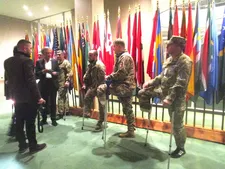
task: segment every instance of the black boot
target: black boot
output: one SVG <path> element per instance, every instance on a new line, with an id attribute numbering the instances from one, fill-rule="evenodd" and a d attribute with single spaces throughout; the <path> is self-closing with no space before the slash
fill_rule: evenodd
<path id="1" fill-rule="evenodd" d="M 173 158 L 179 158 L 183 156 L 185 153 L 186 155 L 186 152 L 184 148 L 181 148 L 177 147 L 175 151 L 172 152 L 170 156 Z"/>

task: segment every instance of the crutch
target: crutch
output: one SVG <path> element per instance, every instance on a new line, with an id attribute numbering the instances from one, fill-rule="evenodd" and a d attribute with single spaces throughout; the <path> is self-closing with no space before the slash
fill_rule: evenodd
<path id="1" fill-rule="evenodd" d="M 68 108 L 69 106 L 69 99 L 68 88 L 66 88 L 66 100 L 64 101 L 68 100 Z M 66 119 L 66 115 L 65 108 L 64 106 L 63 118 L 64 122 Z"/>
<path id="2" fill-rule="evenodd" d="M 149 131 L 150 124 L 151 122 L 150 123 L 152 109 L 152 104 L 151 100 L 153 99 L 150 99 L 151 108 L 150 109 L 148 113 L 148 126 L 146 132 L 145 146 L 147 146 L 148 135 Z"/>
<path id="3" fill-rule="evenodd" d="M 104 125 L 103 129 L 102 138 L 104 142 L 104 148 L 106 148 L 106 135 L 107 121 L 107 113 L 109 94 L 110 94 L 109 91 L 109 87 L 112 82 L 111 80 L 107 80 L 106 83 L 106 97 L 105 106 L 104 119 L 104 123 L 103 127 Z"/>
<path id="4" fill-rule="evenodd" d="M 40 118 L 43 111 L 44 111 L 45 107 L 43 105 L 39 105 L 38 109 L 37 110 L 37 121 L 38 129 L 39 133 L 43 133 L 44 128 L 43 130 L 43 124 L 41 122 L 41 118 Z"/>
<path id="5" fill-rule="evenodd" d="M 174 115 L 174 110 L 172 113 L 171 126 L 170 140 L 169 146 L 169 150 L 168 155 L 169 155 L 168 160 L 168 162 L 167 169 L 171 168 L 170 167 L 170 163 L 171 153 L 172 141 L 173 129 Z"/>
<path id="6" fill-rule="evenodd" d="M 84 105 L 83 107 L 83 114 L 82 119 L 83 117 L 82 122 L 82 128 L 81 128 L 83 131 L 84 127 L 84 120 L 85 116 L 84 118 L 85 114 Z M 84 90 L 83 89 L 79 90 L 82 92 L 79 92 L 83 95 L 84 94 Z"/>

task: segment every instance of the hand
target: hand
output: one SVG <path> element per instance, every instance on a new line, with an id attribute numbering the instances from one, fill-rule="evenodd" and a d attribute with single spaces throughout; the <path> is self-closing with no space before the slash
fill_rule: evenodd
<path id="1" fill-rule="evenodd" d="M 52 75 L 57 75 L 57 72 L 52 72 Z"/>
<path id="2" fill-rule="evenodd" d="M 148 82 L 145 82 L 143 85 L 143 89 L 147 88 L 148 86 Z"/>
<path id="3" fill-rule="evenodd" d="M 86 85 L 84 84 L 81 89 L 84 90 L 86 89 Z"/>
<path id="4" fill-rule="evenodd" d="M 163 106 L 168 106 L 172 104 L 172 102 L 167 99 L 164 99 L 163 102 Z"/>
<path id="5" fill-rule="evenodd" d="M 44 69 L 43 68 L 42 73 L 46 73 L 50 70 L 47 69 Z"/>
<path id="6" fill-rule="evenodd" d="M 67 80 L 64 85 L 64 87 L 69 87 L 69 82 Z"/>
<path id="7" fill-rule="evenodd" d="M 38 100 L 38 104 L 40 105 L 41 104 L 45 104 L 47 102 L 42 98 Z"/>

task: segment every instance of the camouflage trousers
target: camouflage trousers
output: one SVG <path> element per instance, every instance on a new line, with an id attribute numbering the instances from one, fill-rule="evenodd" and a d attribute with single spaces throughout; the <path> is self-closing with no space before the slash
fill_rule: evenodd
<path id="1" fill-rule="evenodd" d="M 185 95 L 184 97 L 180 97 L 175 99 L 172 104 L 168 107 L 170 117 L 172 120 L 172 113 L 174 112 L 173 128 L 173 132 L 175 139 L 175 140 L 177 147 L 181 148 L 185 148 L 184 147 L 186 140 L 186 134 L 185 129 L 183 124 L 183 120 L 185 108 Z M 151 107 L 150 101 L 153 97 L 157 97 L 163 100 L 168 93 L 167 92 L 163 92 L 161 88 L 155 88 L 151 87 L 146 89 L 141 89 L 138 94 L 140 107 L 142 111 L 150 111 Z"/>
<path id="2" fill-rule="evenodd" d="M 58 112 L 59 114 L 63 114 L 67 112 L 69 112 L 69 100 L 67 92 L 67 88 L 63 87 L 60 87 L 58 90 Z"/>
<path id="3" fill-rule="evenodd" d="M 85 95 L 84 100 L 84 112 L 89 112 L 87 113 L 91 112 L 91 109 L 93 105 L 93 100 L 96 95 L 97 97 L 97 89 L 95 88 L 91 88 L 89 89 L 88 89 Z M 103 122 L 104 120 L 104 106 L 99 103 L 99 122 Z"/>
<path id="4" fill-rule="evenodd" d="M 117 96 L 122 105 L 123 109 L 123 113 L 125 114 L 127 121 L 128 131 L 134 131 L 135 129 L 134 120 L 134 116 L 132 108 L 132 95 L 133 89 L 129 89 L 127 85 L 123 84 L 118 84 L 120 85 L 110 85 L 109 90 L 109 94 L 113 94 L 113 95 Z M 99 86 L 97 90 L 97 94 L 100 101 L 100 104 L 105 105 L 106 97 L 106 92 L 107 88 L 106 84 L 103 84 Z"/>

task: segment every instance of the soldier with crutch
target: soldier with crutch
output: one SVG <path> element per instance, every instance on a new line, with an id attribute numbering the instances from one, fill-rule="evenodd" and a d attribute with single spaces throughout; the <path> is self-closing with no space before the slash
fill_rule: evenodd
<path id="1" fill-rule="evenodd" d="M 182 156 L 186 153 L 184 147 L 186 139 L 186 133 L 183 124 L 183 119 L 185 107 L 185 103 L 186 93 L 191 73 L 192 65 L 192 61 L 189 56 L 185 55 L 183 51 L 185 47 L 186 41 L 184 38 L 177 36 L 173 36 L 170 40 L 167 45 L 167 52 L 170 56 L 166 61 L 163 66 L 163 70 L 160 75 L 157 76 L 153 79 L 145 83 L 142 90 L 140 90 L 138 94 L 140 107 L 142 111 L 147 111 L 148 113 L 151 108 L 150 99 L 154 97 L 157 97 L 161 99 L 163 103 L 163 106 L 167 106 L 169 111 L 170 118 L 172 119 L 171 124 L 173 133 L 175 138 L 176 146 L 177 146 L 176 150 L 168 154 L 173 158 L 178 158 Z M 170 142 L 170 148 L 171 146 L 171 140 Z"/>

